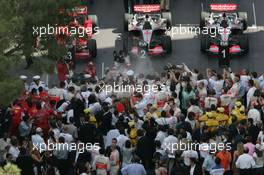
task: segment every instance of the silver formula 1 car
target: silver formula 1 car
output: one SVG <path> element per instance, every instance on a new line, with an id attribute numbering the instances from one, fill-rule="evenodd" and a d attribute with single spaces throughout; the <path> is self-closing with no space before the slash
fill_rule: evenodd
<path id="1" fill-rule="evenodd" d="M 236 55 L 240 55 L 248 53 L 249 49 L 248 35 L 243 32 L 247 29 L 247 12 L 237 12 L 237 4 L 210 4 L 210 12 L 201 11 L 200 29 L 204 32 L 201 36 L 201 51 L 214 55 L 222 56 L 224 58 L 228 56 Z"/>
<path id="2" fill-rule="evenodd" d="M 171 37 L 166 34 L 167 31 L 171 29 L 171 13 L 167 12 L 161 13 L 159 4 L 151 4 L 147 5 L 143 4 L 141 5 L 135 5 L 133 14 L 126 13 L 124 17 L 124 29 L 129 32 L 126 47 L 126 51 L 132 53 L 137 54 L 142 53 L 142 54 L 146 53 L 149 54 L 158 55 L 164 53 L 171 54 L 172 48 Z"/>

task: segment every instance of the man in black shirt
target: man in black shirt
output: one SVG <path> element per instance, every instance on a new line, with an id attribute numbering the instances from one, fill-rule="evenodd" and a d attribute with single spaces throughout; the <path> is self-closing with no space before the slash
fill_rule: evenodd
<path id="1" fill-rule="evenodd" d="M 84 120 L 85 120 L 85 122 L 81 124 L 79 132 L 79 138 L 81 142 L 86 143 L 92 143 L 93 145 L 96 134 L 96 126 L 94 124 L 90 123 L 90 116 L 88 116 L 90 115 L 86 116 Z"/>

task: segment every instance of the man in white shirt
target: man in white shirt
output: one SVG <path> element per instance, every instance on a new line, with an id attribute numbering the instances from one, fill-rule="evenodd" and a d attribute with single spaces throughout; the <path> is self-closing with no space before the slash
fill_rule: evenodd
<path id="1" fill-rule="evenodd" d="M 256 88 L 254 85 L 254 81 L 251 79 L 247 81 L 249 82 L 248 83 L 249 89 L 247 93 L 247 107 L 249 107 L 251 99 L 253 96 L 255 92 Z"/>
<path id="2" fill-rule="evenodd" d="M 59 134 L 59 137 L 63 137 L 65 139 L 65 143 L 69 144 L 74 141 L 73 136 L 72 135 L 68 133 L 68 129 L 67 126 L 64 126 L 63 128 L 63 132 Z"/>
<path id="3" fill-rule="evenodd" d="M 142 117 L 144 116 L 144 109 L 147 105 L 146 100 L 142 99 L 140 101 L 134 105 L 136 111 L 139 116 Z"/>
<path id="4" fill-rule="evenodd" d="M 142 129 L 142 126 L 144 122 L 138 117 L 137 116 L 133 116 L 135 123 L 135 127 L 138 129 Z"/>
<path id="5" fill-rule="evenodd" d="M 238 157 L 237 161 L 236 162 L 236 166 L 240 171 L 240 175 L 248 175 L 252 173 L 252 169 L 255 165 L 255 162 L 252 156 L 247 153 L 249 152 L 248 148 L 244 148 L 244 153 Z"/>
<path id="6" fill-rule="evenodd" d="M 107 134 L 105 138 L 106 138 L 105 141 L 105 148 L 109 146 L 111 146 L 112 142 L 113 137 L 114 138 L 117 138 L 120 134 L 119 130 L 117 129 L 114 129 L 110 130 Z"/>
<path id="7" fill-rule="evenodd" d="M 209 78 L 209 83 L 213 90 L 214 89 L 216 93 L 216 96 L 220 97 L 219 96 L 221 95 L 221 91 L 223 87 L 224 81 L 222 75 L 218 74 L 216 77 L 216 80 L 215 80 L 211 78 Z"/>
<path id="8" fill-rule="evenodd" d="M 102 109 L 102 107 L 99 102 L 95 102 L 95 103 L 90 104 L 88 108 L 89 108 L 93 115 L 94 114 L 95 114 Z"/>
<path id="9" fill-rule="evenodd" d="M 105 152 L 105 151 L 102 147 L 99 151 L 99 153 L 100 155 L 95 156 L 92 167 L 92 169 L 96 171 L 96 174 L 101 175 L 107 175 L 110 170 L 110 162 L 108 157 L 104 156 Z"/>
<path id="10" fill-rule="evenodd" d="M 45 150 L 46 149 L 46 145 L 44 139 L 42 137 L 42 130 L 39 126 L 36 130 L 36 134 L 31 136 L 31 140 L 33 145 L 33 149 L 36 149 L 41 152 Z"/>
<path id="11" fill-rule="evenodd" d="M 45 90 L 48 90 L 48 88 L 44 82 L 42 81 L 40 81 L 40 76 L 39 75 L 35 75 L 34 77 L 33 75 L 33 81 L 30 85 L 29 89 L 31 92 L 32 89 L 36 89 L 38 93 L 38 88 L 41 87 Z"/>
<path id="12" fill-rule="evenodd" d="M 6 154 L 6 147 L 10 145 L 10 140 L 12 139 L 8 138 L 8 134 L 6 133 L 2 133 L 4 134 L 2 139 L 1 137 L 0 140 L 0 162 L 3 162 L 4 161 L 4 157 Z"/>
<path id="13" fill-rule="evenodd" d="M 12 155 L 12 160 L 15 161 L 16 161 L 16 160 L 20 153 L 20 151 L 18 147 L 18 142 L 16 138 L 12 138 L 11 141 L 11 145 L 8 151 L 8 153 Z"/>
<path id="14" fill-rule="evenodd" d="M 143 165 L 139 163 L 140 160 L 136 157 L 134 157 L 133 163 L 128 165 L 121 169 L 122 175 L 146 175 L 146 171 Z"/>
<path id="15" fill-rule="evenodd" d="M 251 108 L 248 112 L 247 116 L 249 117 L 247 118 L 252 118 L 253 120 L 253 124 L 256 125 L 257 123 L 261 123 L 262 122 L 261 117 L 261 115 L 259 111 L 253 107 L 251 107 Z"/>
<path id="16" fill-rule="evenodd" d="M 161 111 L 161 114 L 160 118 L 158 118 L 155 120 L 158 125 L 167 126 L 168 126 L 168 121 L 166 117 L 167 117 L 167 115 L 165 111 Z"/>
<path id="17" fill-rule="evenodd" d="M 65 90 L 65 84 L 64 82 L 60 82 L 59 87 L 59 88 L 55 86 L 53 88 L 49 89 L 48 94 L 51 96 L 56 96 L 60 97 L 60 100 L 64 99 L 64 96 L 67 92 L 67 90 Z"/>
<path id="18" fill-rule="evenodd" d="M 191 165 L 191 161 L 190 158 L 194 158 L 198 159 L 198 155 L 197 151 L 190 149 L 191 150 L 187 150 L 183 151 L 182 155 L 180 156 L 183 157 L 184 162 L 185 166 L 190 166 Z"/>
<path id="19" fill-rule="evenodd" d="M 259 141 L 257 142 L 261 144 L 259 145 L 264 145 L 264 128 L 261 128 L 263 129 L 259 132 L 257 140 Z"/>
<path id="20" fill-rule="evenodd" d="M 187 109 L 187 115 L 191 112 L 195 113 L 196 116 L 202 116 L 203 114 L 203 112 L 200 108 L 200 107 L 194 104 L 190 104 L 192 105 Z M 195 100 L 191 99 L 190 102 L 191 103 L 195 103 L 193 101 Z"/>
<path id="21" fill-rule="evenodd" d="M 163 143 L 164 139 L 168 136 L 166 130 L 165 131 L 165 126 L 161 125 L 158 126 L 159 131 L 157 133 L 155 140 L 156 141 L 157 140 L 161 142 L 159 143 Z"/>
<path id="22" fill-rule="evenodd" d="M 174 156 L 175 154 L 174 153 L 176 150 L 177 145 L 178 147 L 177 143 L 178 145 L 178 139 L 173 135 L 174 133 L 173 129 L 169 129 L 168 132 L 168 136 L 164 139 L 161 147 L 166 151 L 169 157 L 173 158 L 176 156 Z"/>
<path id="23" fill-rule="evenodd" d="M 124 145 L 127 140 L 129 140 L 129 139 L 122 130 L 121 132 L 120 130 L 120 134 L 117 138 L 116 136 L 117 141 L 117 145 L 121 148 L 123 148 Z"/>
<path id="24" fill-rule="evenodd" d="M 251 77 L 249 75 L 249 71 L 245 69 L 243 69 L 240 76 L 240 81 L 241 85 L 247 89 L 248 91 L 248 83 Z"/>
<path id="25" fill-rule="evenodd" d="M 64 125 L 64 127 L 67 127 L 67 134 L 68 132 L 71 136 L 72 135 L 73 138 L 76 139 L 78 138 L 78 129 L 74 124 L 74 119 L 75 118 L 71 117 L 69 119 L 69 124 Z"/>
<path id="26" fill-rule="evenodd" d="M 241 77 L 235 76 L 233 80 L 233 84 L 231 88 L 230 88 L 228 92 L 231 96 L 234 102 L 235 101 L 236 101 L 237 96 L 238 98 L 240 87 L 241 89 L 240 78 Z"/>

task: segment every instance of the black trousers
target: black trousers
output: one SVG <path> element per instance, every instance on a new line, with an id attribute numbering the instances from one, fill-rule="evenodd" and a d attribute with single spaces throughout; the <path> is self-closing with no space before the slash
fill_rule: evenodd
<path id="1" fill-rule="evenodd" d="M 210 172 L 205 170 L 205 175 L 210 175 Z"/>
<path id="2" fill-rule="evenodd" d="M 61 175 L 67 175 L 67 174 L 69 167 L 67 159 L 57 159 L 57 167 Z"/>
<path id="3" fill-rule="evenodd" d="M 253 169 L 254 173 L 254 175 L 264 175 L 263 167 L 259 168 L 257 168 Z"/>
<path id="4" fill-rule="evenodd" d="M 251 175 L 251 173 L 253 173 L 252 169 L 239 169 L 240 175 Z"/>

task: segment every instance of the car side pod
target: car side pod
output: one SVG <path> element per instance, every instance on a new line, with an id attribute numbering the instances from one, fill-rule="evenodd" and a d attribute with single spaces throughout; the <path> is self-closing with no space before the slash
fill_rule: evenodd
<path id="1" fill-rule="evenodd" d="M 241 53 L 242 50 L 241 49 L 239 45 L 235 45 L 229 48 L 229 53 L 232 54 L 236 54 Z"/>
<path id="2" fill-rule="evenodd" d="M 209 49 L 207 50 L 212 53 L 217 53 L 215 54 L 219 53 L 219 47 L 216 45 L 211 45 Z"/>

